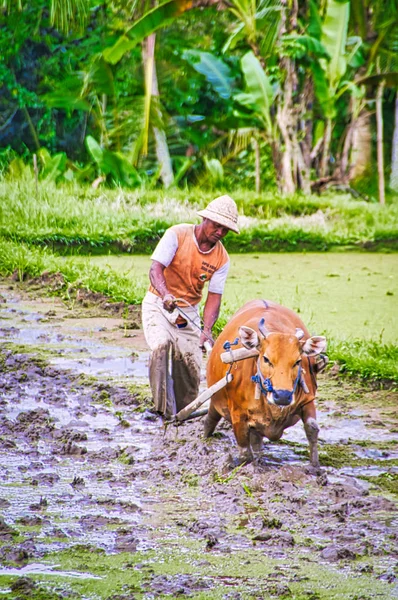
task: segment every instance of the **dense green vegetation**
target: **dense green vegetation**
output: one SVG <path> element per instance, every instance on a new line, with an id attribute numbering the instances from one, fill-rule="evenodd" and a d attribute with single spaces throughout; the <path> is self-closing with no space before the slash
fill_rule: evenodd
<path id="1" fill-rule="evenodd" d="M 209 188 L 221 185 L 232 191 L 237 186 L 258 190 L 270 185 L 289 195 L 299 188 L 306 193 L 339 183 L 384 201 L 384 174 L 392 192 L 398 191 L 398 124 L 394 122 L 395 99 L 398 77 L 398 5 L 396 0 L 302 0 L 294 4 L 273 0 L 174 0 L 95 2 L 91 0 L 38 0 L 15 2 L 3 0 L 0 10 L 0 149 L 0 164 L 14 175 L 22 166 L 19 156 L 31 164 L 33 152 L 37 155 L 39 176 L 44 181 L 75 181 L 131 187 L 194 184 Z"/>

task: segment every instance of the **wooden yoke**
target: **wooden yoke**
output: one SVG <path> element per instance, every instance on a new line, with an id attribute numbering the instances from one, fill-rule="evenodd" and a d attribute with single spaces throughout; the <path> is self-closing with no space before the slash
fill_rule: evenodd
<path id="1" fill-rule="evenodd" d="M 258 357 L 259 353 L 257 349 L 255 348 L 248 349 L 248 348 L 243 347 L 238 349 L 234 350 L 227 351 L 221 354 L 220 356 L 223 363 L 228 364 L 250 358 Z"/>

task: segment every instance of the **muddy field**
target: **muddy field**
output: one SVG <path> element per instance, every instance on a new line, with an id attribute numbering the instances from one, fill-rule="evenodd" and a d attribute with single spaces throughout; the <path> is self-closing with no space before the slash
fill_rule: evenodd
<path id="1" fill-rule="evenodd" d="M 291 598 L 312 600 L 337 598 L 354 600 L 398 598 L 398 392 L 365 388 L 337 377 L 333 372 L 319 378 L 320 470 L 309 467 L 306 440 L 301 423 L 285 433 L 282 442 L 266 444 L 261 462 L 237 468 L 232 466 L 237 451 L 229 425 L 222 425 L 214 439 L 203 441 L 201 420 L 165 429 L 151 409 L 146 377 L 148 354 L 139 324 L 139 313 L 97 304 L 83 296 L 67 303 L 51 298 L 35 299 L 37 292 L 4 283 L 0 288 L 1 373 L 0 378 L 0 509 L 0 598 L 121 600 L 181 597 L 215 599 Z"/>

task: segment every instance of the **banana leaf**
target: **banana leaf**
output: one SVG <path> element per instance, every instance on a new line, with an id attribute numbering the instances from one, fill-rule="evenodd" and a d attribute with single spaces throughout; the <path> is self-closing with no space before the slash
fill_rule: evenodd
<path id="1" fill-rule="evenodd" d="M 102 171 L 103 168 L 103 160 L 104 152 L 96 140 L 91 136 L 87 136 L 85 140 L 86 146 L 89 153 Z"/>
<path id="2" fill-rule="evenodd" d="M 204 160 L 206 169 L 210 178 L 213 182 L 215 184 L 221 183 L 224 178 L 224 171 L 223 167 L 221 163 L 218 159 L 213 158 L 209 160 L 205 155 Z"/>
<path id="3" fill-rule="evenodd" d="M 104 59 L 109 63 L 114 65 L 118 63 L 125 54 L 136 46 L 137 42 L 129 39 L 126 35 L 122 35 L 112 47 L 105 48 L 103 52 Z"/>
<path id="4" fill-rule="evenodd" d="M 246 35 L 245 30 L 245 23 L 239 23 L 233 30 L 231 35 L 229 36 L 222 49 L 223 54 L 230 50 L 234 50 L 236 46 L 240 41 L 245 39 Z"/>
<path id="5" fill-rule="evenodd" d="M 330 59 L 330 57 L 327 51 L 321 42 L 317 39 L 308 35 L 304 35 L 288 34 L 290 35 L 285 35 L 281 38 L 281 42 L 285 45 L 293 44 L 301 48 L 301 53 L 296 50 L 295 57 L 300 58 L 305 55 L 312 55 L 318 58 Z"/>
<path id="6" fill-rule="evenodd" d="M 192 50 L 188 50 L 183 53 L 182 57 L 190 62 L 195 70 L 206 77 L 206 79 L 212 86 L 214 90 L 218 93 L 221 98 L 226 99 L 230 98 L 232 93 L 232 88 L 234 80 L 231 74 L 230 68 L 222 60 L 207 52 Z"/>
<path id="7" fill-rule="evenodd" d="M 310 0 L 309 5 L 309 24 L 307 30 L 308 35 L 315 38 L 319 40 L 321 39 L 322 31 L 322 24 L 317 5 L 314 0 Z"/>
<path id="8" fill-rule="evenodd" d="M 101 173 L 109 177 L 112 182 L 116 184 L 120 184 L 132 187 L 140 185 L 141 179 L 137 171 L 121 153 L 113 152 L 106 149 L 102 149 L 96 140 L 91 136 L 86 136 L 86 144 L 88 151 L 96 163 Z"/>
<path id="9" fill-rule="evenodd" d="M 322 111 L 325 117 L 332 119 L 335 117 L 336 113 L 334 98 L 331 94 L 327 79 L 324 71 L 317 61 L 312 61 L 310 66 L 313 73 L 313 78 L 316 96 Z"/>
<path id="10" fill-rule="evenodd" d="M 62 152 L 55 155 L 45 162 L 44 167 L 40 174 L 40 179 L 53 182 L 56 182 L 63 174 L 66 170 L 66 165 L 67 159 L 66 154 Z"/>
<path id="11" fill-rule="evenodd" d="M 330 88 L 335 91 L 347 68 L 347 62 L 345 56 L 350 9 L 350 5 L 349 1 L 339 3 L 333 0 L 328 0 L 326 13 L 322 27 L 322 32 L 321 41 L 327 52 L 330 57 L 330 61 L 326 62 L 322 65 L 326 73 Z"/>
<path id="12" fill-rule="evenodd" d="M 276 41 L 281 28 L 283 7 L 281 0 L 265 0 L 265 2 L 260 3 L 259 10 L 255 13 L 256 29 L 260 34 L 259 42 L 262 56 L 267 57 L 272 53 Z"/>
<path id="13" fill-rule="evenodd" d="M 274 100 L 274 91 L 271 83 L 269 79 L 255 55 L 250 51 L 244 55 L 241 61 L 242 70 L 245 78 L 246 88 L 245 93 L 241 93 L 234 95 L 234 100 L 252 110 L 258 116 L 262 119 L 265 125 L 266 129 L 270 132 L 272 128 L 270 109 Z"/>
<path id="14" fill-rule="evenodd" d="M 106 61 L 112 64 L 116 64 L 123 56 L 127 52 L 133 48 L 134 46 L 159 29 L 168 25 L 176 18 L 193 7 L 193 0 L 169 0 L 163 4 L 147 12 L 142 18 L 138 19 L 114 45 L 104 50 L 103 55 Z"/>

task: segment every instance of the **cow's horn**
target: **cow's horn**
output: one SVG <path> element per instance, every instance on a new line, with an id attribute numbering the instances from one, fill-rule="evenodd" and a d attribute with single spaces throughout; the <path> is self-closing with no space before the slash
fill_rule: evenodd
<path id="1" fill-rule="evenodd" d="M 295 333 L 296 337 L 300 340 L 304 337 L 304 331 L 300 328 L 296 328 L 296 332 Z"/>
<path id="2" fill-rule="evenodd" d="M 262 318 L 259 323 L 258 327 L 260 332 L 263 336 L 265 339 L 270 333 L 265 326 L 265 320 L 266 319 Z"/>

